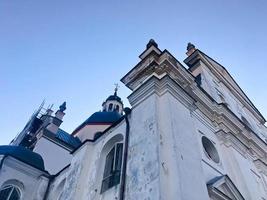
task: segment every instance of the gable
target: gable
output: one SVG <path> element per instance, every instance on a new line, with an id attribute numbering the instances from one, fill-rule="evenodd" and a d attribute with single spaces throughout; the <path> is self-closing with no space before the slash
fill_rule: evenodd
<path id="1" fill-rule="evenodd" d="M 248 108 L 261 123 L 265 123 L 266 121 L 262 115 L 247 96 L 230 74 L 223 66 L 210 57 L 204 53 L 197 49 L 188 57 L 183 61 L 189 66 L 189 70 L 192 71 L 196 70 L 197 65 L 196 64 L 200 59 L 212 72 L 219 80 L 223 82 L 226 87 L 239 99 Z"/>
<path id="2" fill-rule="evenodd" d="M 214 179 L 210 180 L 207 184 L 209 194 L 212 200 L 245 200 L 244 198 L 237 188 L 231 180 L 227 175 L 222 176 L 216 177 Z"/>

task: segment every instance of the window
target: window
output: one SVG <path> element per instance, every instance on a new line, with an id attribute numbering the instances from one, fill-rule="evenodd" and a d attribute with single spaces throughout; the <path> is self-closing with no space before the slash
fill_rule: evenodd
<path id="1" fill-rule="evenodd" d="M 19 200 L 21 195 L 20 192 L 20 190 L 16 187 L 12 185 L 6 185 L 8 186 L 3 186 L 5 187 L 1 188 L 0 193 L 0 199 L 3 200 Z"/>
<path id="2" fill-rule="evenodd" d="M 110 103 L 108 109 L 108 111 L 112 111 L 113 105 L 114 104 Z"/>
<path id="3" fill-rule="evenodd" d="M 207 137 L 203 136 L 202 139 L 202 144 L 206 154 L 208 158 L 215 162 L 215 163 L 219 163 L 220 161 L 219 155 L 214 145 Z"/>
<path id="4" fill-rule="evenodd" d="M 123 144 L 121 143 L 117 143 L 109 152 L 106 157 L 104 172 L 103 180 L 102 182 L 101 193 L 105 192 L 105 191 L 114 186 L 120 183 L 121 168 L 122 162 L 122 158 Z"/>
<path id="5" fill-rule="evenodd" d="M 195 78 L 195 82 L 196 82 L 198 86 L 201 86 L 202 82 L 201 74 L 198 74 Z"/>
<path id="6" fill-rule="evenodd" d="M 119 105 L 116 105 L 115 111 L 119 112 Z"/>

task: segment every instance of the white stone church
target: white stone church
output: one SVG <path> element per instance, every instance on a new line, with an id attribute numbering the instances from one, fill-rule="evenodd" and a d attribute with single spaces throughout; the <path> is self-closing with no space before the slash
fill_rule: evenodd
<path id="1" fill-rule="evenodd" d="M 16 136 L 9 145 L 0 146 L 0 200 L 267 200 L 267 129 L 265 125 L 265 119 L 223 66 L 189 43 L 187 48 L 186 67 L 173 56 L 168 50 L 160 50 L 155 40 L 150 40 L 144 52 L 139 56 L 140 60 L 121 80 L 132 92 L 128 98 L 131 108 L 124 108 L 123 103 L 115 88 L 115 93 L 107 98 L 102 105 L 102 111 L 94 113 L 71 133 L 66 132 L 60 128 L 66 109 L 66 103 L 63 103 L 55 113 L 49 108 L 44 110 L 42 105 L 32 116 L 21 133 Z"/>

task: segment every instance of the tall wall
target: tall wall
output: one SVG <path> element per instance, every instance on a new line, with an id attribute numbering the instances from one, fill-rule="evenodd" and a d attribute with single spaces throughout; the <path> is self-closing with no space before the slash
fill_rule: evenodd
<path id="1" fill-rule="evenodd" d="M 131 127 L 130 135 L 129 156 L 127 174 L 127 188 L 126 199 L 178 199 L 203 200 L 208 199 L 208 195 L 205 182 L 204 175 L 201 164 L 201 156 L 197 139 L 196 129 L 189 109 L 178 100 L 180 94 L 177 93 L 175 98 L 171 92 L 161 88 L 161 91 L 154 88 L 143 88 L 147 86 L 143 86 L 129 97 L 133 107 L 130 122 Z M 194 192 L 191 191 L 193 186 Z"/>

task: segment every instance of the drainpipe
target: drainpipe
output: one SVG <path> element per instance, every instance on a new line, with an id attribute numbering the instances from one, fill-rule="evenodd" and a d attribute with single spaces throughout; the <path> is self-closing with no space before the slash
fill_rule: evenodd
<path id="1" fill-rule="evenodd" d="M 128 149 L 129 138 L 130 126 L 128 117 L 131 112 L 131 109 L 126 107 L 124 110 L 125 114 L 126 130 L 125 136 L 125 140 L 123 156 L 123 163 L 121 177 L 120 191 L 119 200 L 123 200 L 124 198 L 125 191 L 126 185 L 125 186 L 126 180 L 126 171 L 127 167 Z"/>
<path id="2" fill-rule="evenodd" d="M 51 184 L 55 177 L 55 175 L 52 175 L 47 178 L 49 178 L 48 183 L 44 196 L 43 200 L 47 200 L 48 198 L 49 191 Z"/>

